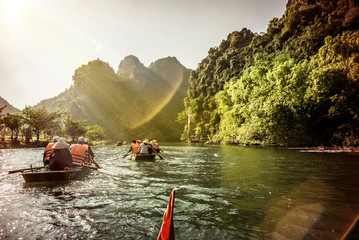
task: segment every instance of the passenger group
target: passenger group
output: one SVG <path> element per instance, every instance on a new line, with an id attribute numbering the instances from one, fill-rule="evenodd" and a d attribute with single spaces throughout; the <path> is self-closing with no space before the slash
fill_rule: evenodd
<path id="1" fill-rule="evenodd" d="M 70 145 L 65 142 L 65 139 L 58 137 L 60 136 L 55 136 L 52 143 L 49 143 L 45 149 L 44 153 L 43 162 L 45 166 L 48 165 L 50 170 L 62 170 L 67 167 L 73 167 L 77 165 L 86 164 L 84 165 L 89 165 L 93 162 L 94 158 L 94 154 L 89 144 L 87 139 L 83 137 L 79 137 L 77 144 Z"/>
<path id="2" fill-rule="evenodd" d="M 89 165 L 94 162 L 94 154 L 89 144 L 88 139 L 81 137 L 78 138 L 77 144 L 70 145 L 66 143 L 65 139 L 55 135 L 52 142 L 47 145 L 43 154 L 43 161 L 44 165 L 49 167 L 50 170 L 62 170 L 68 167 L 74 167 L 80 165 Z M 144 141 L 137 140 L 133 140 L 130 147 L 129 152 L 125 155 L 132 154 L 138 154 L 143 155 L 161 151 L 159 147 L 158 142 L 154 140 L 145 139 Z"/>
<path id="3" fill-rule="evenodd" d="M 156 140 L 151 141 L 147 139 L 145 139 L 142 143 L 142 145 L 140 140 L 132 140 L 132 142 L 129 150 L 127 154 L 131 154 L 130 153 L 134 154 L 138 154 L 142 155 L 147 154 L 151 154 L 156 151 L 157 152 L 161 151 L 160 150 L 158 143 Z"/>

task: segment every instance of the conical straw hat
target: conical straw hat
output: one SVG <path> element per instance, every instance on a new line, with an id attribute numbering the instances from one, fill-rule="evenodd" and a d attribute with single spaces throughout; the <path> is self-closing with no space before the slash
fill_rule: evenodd
<path id="1" fill-rule="evenodd" d="M 65 142 L 61 139 L 51 148 L 56 149 L 63 149 L 67 148 L 67 149 L 71 146 Z"/>

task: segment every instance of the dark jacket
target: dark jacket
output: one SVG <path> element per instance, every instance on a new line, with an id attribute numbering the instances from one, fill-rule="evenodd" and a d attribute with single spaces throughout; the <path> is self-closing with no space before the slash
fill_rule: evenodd
<path id="1" fill-rule="evenodd" d="M 66 167 L 73 167 L 75 166 L 72 161 L 72 157 L 70 151 L 66 148 L 64 149 L 54 149 L 50 159 L 49 169 L 52 170 L 62 170 Z"/>

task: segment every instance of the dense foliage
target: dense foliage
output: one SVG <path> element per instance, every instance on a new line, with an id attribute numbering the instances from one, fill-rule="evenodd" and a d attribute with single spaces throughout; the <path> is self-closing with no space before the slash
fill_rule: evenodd
<path id="1" fill-rule="evenodd" d="M 300 1 L 289 1 L 286 12 L 281 19 L 274 19 L 270 22 L 266 34 L 256 35 L 245 29 L 239 32 L 234 32 L 216 48 L 210 49 L 208 57 L 204 59 L 196 70 L 192 72 L 189 82 L 188 96 L 185 100 L 186 109 L 177 117 L 186 124 L 182 140 L 234 143 L 262 143 L 288 145 L 359 145 L 359 122 L 358 118 L 359 96 L 359 9 L 358 2 L 353 0 L 330 1 L 320 0 L 304 0 Z"/>
<path id="2" fill-rule="evenodd" d="M 1 113 L 5 107 L 0 108 L 0 123 L 2 136 L 1 139 L 4 142 L 8 130 L 10 133 L 10 140 L 12 144 L 17 144 L 20 142 L 18 138 L 20 134 L 25 143 L 29 144 L 34 134 L 36 137 L 36 142 L 40 142 L 40 136 L 49 141 L 56 135 L 64 137 L 71 137 L 74 141 L 80 136 L 84 136 L 92 140 L 102 140 L 104 137 L 103 128 L 97 125 L 88 125 L 85 121 L 72 119 L 68 113 L 66 119 L 62 119 L 64 112 L 60 110 L 54 111 L 49 111 L 43 107 L 39 108 L 35 108 L 27 106 L 19 113 L 13 113 L 15 114 L 8 113 L 5 115 L 1 114 Z"/>

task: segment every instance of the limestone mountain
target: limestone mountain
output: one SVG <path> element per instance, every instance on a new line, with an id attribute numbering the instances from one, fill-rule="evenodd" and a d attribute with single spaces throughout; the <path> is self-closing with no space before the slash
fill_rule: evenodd
<path id="1" fill-rule="evenodd" d="M 36 107 L 45 107 L 50 110 L 59 109 L 66 109 L 74 119 L 86 119 L 92 124 L 97 124 L 104 127 L 108 136 L 114 139 L 135 139 L 147 137 L 157 138 L 161 141 L 179 141 L 183 125 L 176 122 L 177 114 L 184 110 L 183 100 L 186 95 L 189 75 L 191 70 L 187 69 L 174 57 L 169 57 L 155 61 L 148 67 L 144 66 L 137 57 L 131 55 L 124 58 L 120 63 L 116 73 L 110 65 L 98 59 L 76 69 L 73 79 L 74 83 L 71 87 L 55 97 L 41 101 Z"/>
<path id="2" fill-rule="evenodd" d="M 3 106 L 7 106 L 2 110 L 1 114 L 3 114 L 12 113 L 10 114 L 18 113 L 21 111 L 10 104 L 10 103 L 0 96 L 0 108 L 5 107 Z"/>

